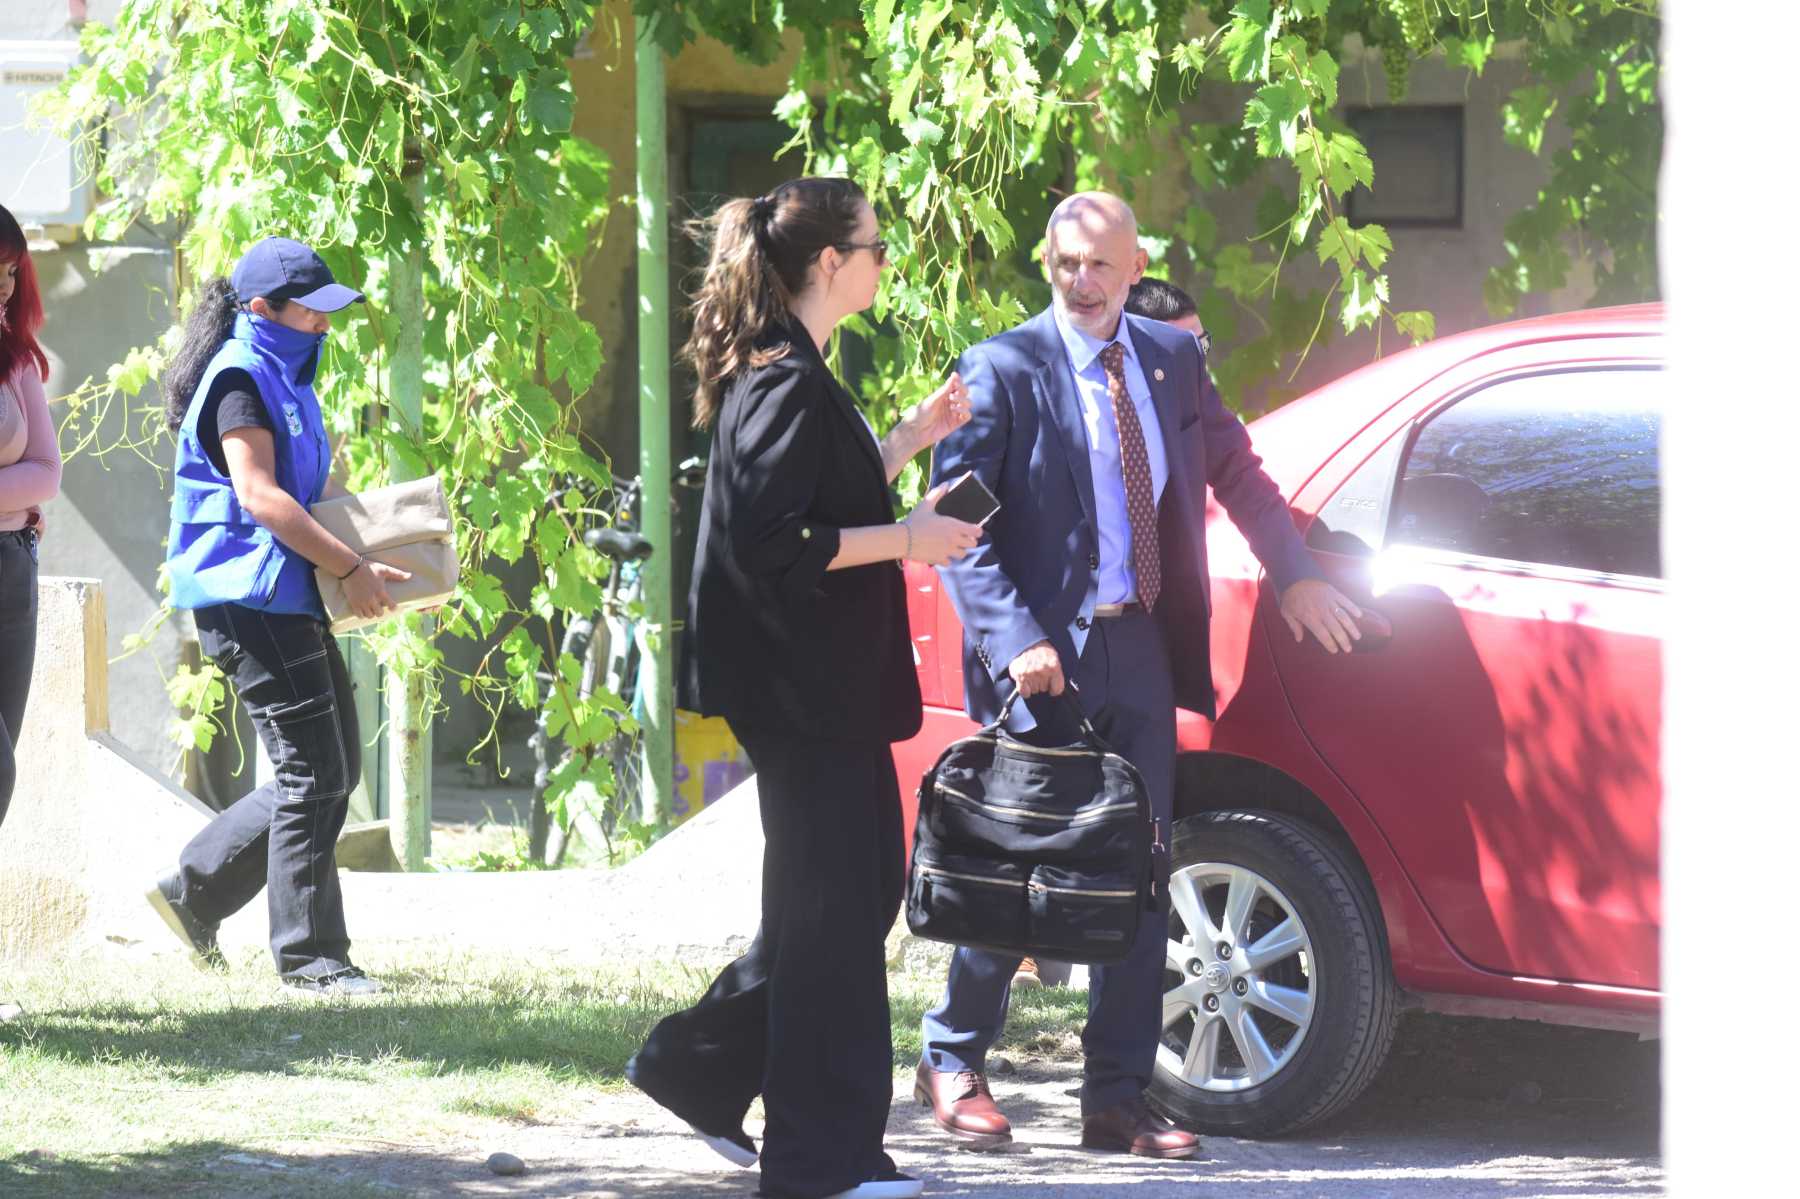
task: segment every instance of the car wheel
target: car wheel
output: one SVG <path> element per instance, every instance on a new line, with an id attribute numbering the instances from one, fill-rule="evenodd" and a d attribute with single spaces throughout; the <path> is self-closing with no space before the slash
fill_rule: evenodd
<path id="1" fill-rule="evenodd" d="M 1175 826 L 1162 1027 L 1150 1097 L 1172 1120 L 1199 1132 L 1240 1136 L 1270 1136 L 1291 1132 L 1334 1115 L 1361 1093 L 1376 1074 L 1390 1049 L 1397 1016 L 1397 991 L 1387 958 L 1379 911 L 1371 888 L 1341 848 L 1314 826 L 1289 816 L 1254 811 L 1216 811 L 1185 818 Z"/>

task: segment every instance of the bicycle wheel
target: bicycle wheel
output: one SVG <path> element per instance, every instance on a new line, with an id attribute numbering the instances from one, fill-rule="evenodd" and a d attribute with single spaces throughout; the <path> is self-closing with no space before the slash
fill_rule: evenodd
<path id="1" fill-rule="evenodd" d="M 615 827 L 620 818 L 635 822 L 644 819 L 639 807 L 642 791 L 642 736 L 621 731 L 612 738 L 606 750 L 606 758 L 612 769 L 614 790 L 607 802 L 608 828 Z"/>

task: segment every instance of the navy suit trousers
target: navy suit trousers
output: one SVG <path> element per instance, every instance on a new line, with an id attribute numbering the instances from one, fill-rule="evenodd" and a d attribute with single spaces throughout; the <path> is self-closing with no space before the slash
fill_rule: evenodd
<path id="1" fill-rule="evenodd" d="M 1144 778 L 1164 844 L 1170 843 L 1175 761 L 1174 701 L 1168 652 L 1155 618 L 1137 611 L 1118 617 L 1095 620 L 1073 675 L 1083 708 L 1104 740 L 1135 765 Z M 1150 1083 L 1160 1031 L 1161 1000 L 1167 944 L 1167 916 L 1146 912 L 1129 958 L 1118 965 L 1090 968 L 1089 1016 L 1082 1037 L 1086 1064 L 1081 1099 L 1084 1116 L 1099 1113 L 1141 1093 Z M 1004 1027 L 1012 978 L 1020 958 L 960 947 L 952 958 L 946 993 L 923 1020 L 924 1060 L 936 1071 L 984 1070 L 985 1055 Z M 1079 735 L 1064 700 L 1041 696 L 1027 701 L 1039 725 L 1023 738 L 1043 744 L 1069 743 Z"/>

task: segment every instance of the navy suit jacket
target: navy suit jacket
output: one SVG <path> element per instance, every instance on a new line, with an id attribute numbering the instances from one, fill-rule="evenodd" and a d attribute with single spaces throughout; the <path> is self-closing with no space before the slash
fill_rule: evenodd
<path id="1" fill-rule="evenodd" d="M 1006 668 L 1023 649 L 1046 639 L 1057 649 L 1067 672 L 1074 672 L 1093 614 L 1099 560 L 1090 454 L 1074 374 L 1052 312 L 1048 311 L 969 349 L 957 364 L 972 401 L 972 420 L 941 442 L 934 458 L 933 484 L 973 471 L 1001 502 L 982 542 L 962 560 L 938 569 L 964 628 L 964 678 L 968 714 L 984 724 L 992 720 L 1013 687 Z M 1214 704 L 1209 655 L 1210 596 L 1204 527 L 1205 489 L 1209 486 L 1280 588 L 1321 573 L 1297 532 L 1285 501 L 1262 467 L 1242 423 L 1225 408 L 1206 374 L 1198 341 L 1190 332 L 1126 314 L 1124 321 L 1153 396 L 1169 471 L 1157 512 L 1164 582 L 1155 610 L 1169 649 L 1177 704 L 1212 716 Z"/>

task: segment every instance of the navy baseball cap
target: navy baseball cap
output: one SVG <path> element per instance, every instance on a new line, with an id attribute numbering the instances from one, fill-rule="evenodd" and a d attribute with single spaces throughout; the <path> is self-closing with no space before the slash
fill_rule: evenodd
<path id="1" fill-rule="evenodd" d="M 366 299 L 363 294 L 337 282 L 321 257 L 308 246 L 289 238 L 269 237 L 252 246 L 242 257 L 233 271 L 231 281 L 240 304 L 246 305 L 256 297 L 295 302 L 320 312 L 333 312 Z"/>

